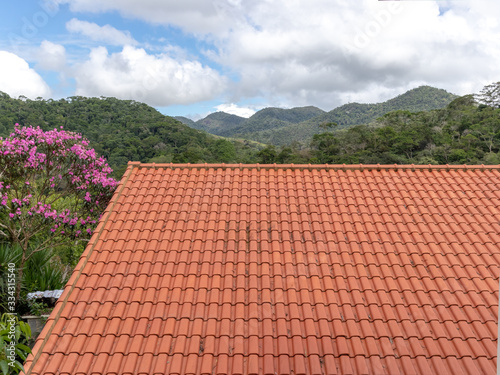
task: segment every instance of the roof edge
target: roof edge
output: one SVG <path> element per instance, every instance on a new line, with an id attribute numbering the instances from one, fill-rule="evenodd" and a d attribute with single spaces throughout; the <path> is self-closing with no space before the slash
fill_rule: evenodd
<path id="1" fill-rule="evenodd" d="M 57 311 L 55 308 L 49 317 L 50 320 L 53 317 L 51 326 L 45 326 L 39 336 L 44 337 L 36 353 L 31 353 L 27 360 L 32 359 L 28 370 L 22 373 L 27 375 L 31 375 L 33 369 L 41 355 L 45 346 L 51 335 L 53 330 L 59 319 L 63 310 L 81 275 L 102 233 L 106 223 L 125 187 L 127 182 L 133 173 L 134 167 L 129 165 L 122 178 L 100 221 L 80 258 L 80 259 L 64 289 L 63 295 L 59 298 L 63 298 L 62 302 L 58 304 Z M 34 345 L 37 346 L 38 338 Z"/>
<path id="2" fill-rule="evenodd" d="M 247 168 L 264 169 L 311 169 L 354 170 L 500 170 L 500 165 L 433 165 L 403 164 L 275 164 L 233 164 L 217 163 L 213 164 L 207 163 L 152 163 L 130 162 L 128 164 L 129 168 L 150 168 L 154 169 L 165 168 L 177 168 L 200 169 L 214 168 L 217 169 L 243 169 Z"/>

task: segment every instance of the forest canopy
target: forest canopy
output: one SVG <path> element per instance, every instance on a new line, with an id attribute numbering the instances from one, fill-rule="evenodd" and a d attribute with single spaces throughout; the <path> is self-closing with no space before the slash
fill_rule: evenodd
<path id="1" fill-rule="evenodd" d="M 190 163 L 290 163 L 437 164 L 500 164 L 500 109 L 495 105 L 488 105 L 483 97 L 480 103 L 473 95 L 467 95 L 454 100 L 442 109 L 414 112 L 403 110 L 392 111 L 369 123 L 342 127 L 333 122 L 324 125 L 320 133 L 303 143 L 291 142 L 282 146 L 267 145 L 245 140 L 237 140 L 213 135 L 189 127 L 173 118 L 162 114 L 148 105 L 134 101 L 111 98 L 94 98 L 74 97 L 57 100 L 11 98 L 6 94 L 0 93 L 0 136 L 4 137 L 11 133 L 15 123 L 28 126 L 38 126 L 46 130 L 63 126 L 65 130 L 81 133 L 88 139 L 98 154 L 106 158 L 115 171 L 113 175 L 118 179 L 125 169 L 128 161 Z M 497 93 L 490 86 L 487 91 Z"/>
<path id="2" fill-rule="evenodd" d="M 7 137 L 14 129 L 14 124 L 18 123 L 22 126 L 38 126 L 45 130 L 62 127 L 66 130 L 84 134 L 98 154 L 106 158 L 116 177 L 120 177 L 129 161 L 190 163 L 203 162 L 253 162 L 252 156 L 256 150 L 254 143 L 247 141 L 236 141 L 214 136 L 202 131 L 193 129 L 145 104 L 129 100 L 121 100 L 114 98 L 87 98 L 78 96 L 57 100 L 39 98 L 35 101 L 22 97 L 17 99 L 11 98 L 6 94 L 0 92 L 0 136 Z"/>

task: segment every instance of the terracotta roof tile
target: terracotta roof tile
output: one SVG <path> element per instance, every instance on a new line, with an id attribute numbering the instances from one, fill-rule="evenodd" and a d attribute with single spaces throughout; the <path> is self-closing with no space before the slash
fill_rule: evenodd
<path id="1" fill-rule="evenodd" d="M 131 163 L 97 230 L 39 338 L 26 365 L 27 374 L 446 374 L 495 373 L 500 259 L 500 167 L 469 166 L 366 166 L 160 165 Z"/>

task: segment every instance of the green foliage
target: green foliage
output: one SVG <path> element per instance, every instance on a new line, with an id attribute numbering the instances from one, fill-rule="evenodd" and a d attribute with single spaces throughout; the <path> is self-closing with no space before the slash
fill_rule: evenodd
<path id="1" fill-rule="evenodd" d="M 314 136 L 311 145 L 312 161 L 320 163 L 407 164 L 498 164 L 500 160 L 500 109 L 477 106 L 470 94 L 453 101 L 444 109 L 414 113 L 407 111 L 394 111 L 384 115 L 371 125 L 360 125 L 334 132 L 326 132 Z"/>
<path id="2" fill-rule="evenodd" d="M 45 251 L 35 253 L 25 266 L 23 284 L 23 288 L 26 292 L 37 291 L 54 290 L 63 288 L 67 279 L 67 272 L 64 272 L 65 268 L 55 256 L 52 249 L 48 249 Z"/>
<path id="3" fill-rule="evenodd" d="M 221 153 L 216 145 L 219 139 L 204 132 L 193 129 L 171 117 L 165 116 L 153 108 L 145 104 L 129 100 L 121 100 L 114 98 L 86 98 L 77 96 L 58 100 L 26 100 L 14 99 L 3 93 L 0 97 L 0 136 L 7 136 L 12 132 L 14 124 L 38 126 L 45 130 L 64 126 L 65 130 L 76 132 L 84 135 L 99 155 L 105 157 L 113 170 L 113 176 L 117 178 L 121 177 L 126 168 L 128 161 L 155 162 L 186 162 L 195 163 L 202 162 L 215 163 L 224 160 L 245 163 L 252 162 L 258 149 L 254 144 L 235 140 L 227 141 L 234 146 L 234 155 L 229 145 L 224 144 L 224 149 Z"/>
<path id="4" fill-rule="evenodd" d="M 37 252 L 26 262 L 22 274 L 21 293 L 17 302 L 16 310 L 19 314 L 28 312 L 30 308 L 29 304 L 26 300 L 26 294 L 35 291 L 54 290 L 63 288 L 69 276 L 69 266 L 63 264 L 53 249 L 46 249 L 45 251 Z M 7 286 L 6 282 L 7 278 L 7 265 L 12 262 L 18 267 L 22 256 L 22 250 L 19 245 L 14 245 L 4 242 L 0 244 L 0 313 L 9 311 L 7 304 Z M 19 268 L 16 269 L 16 276 L 19 276 Z"/>
<path id="5" fill-rule="evenodd" d="M 211 151 L 217 160 L 223 163 L 230 163 L 236 161 L 236 150 L 234 144 L 224 139 L 218 139 L 211 147 Z"/>
<path id="6" fill-rule="evenodd" d="M 303 150 L 299 149 L 297 144 L 293 144 L 290 146 L 286 146 L 279 149 L 272 145 L 268 145 L 257 153 L 257 162 L 261 164 L 275 164 L 273 163 L 282 164 L 296 164 L 309 163 L 310 157 L 308 150 Z"/>
<path id="7" fill-rule="evenodd" d="M 236 137 L 254 140 L 260 142 L 282 144 L 286 144 L 277 140 L 274 142 L 269 141 L 269 138 L 276 134 L 279 138 L 280 129 L 309 120 L 325 113 L 325 112 L 318 108 L 310 106 L 289 109 L 273 108 L 266 108 L 257 112 L 248 119 L 222 112 L 213 113 L 205 118 L 193 123 L 183 118 L 178 118 L 184 123 L 194 128 L 206 131 L 212 134 L 228 137 Z M 255 136 L 252 134 L 260 134 L 261 132 L 266 135 Z"/>
<path id="8" fill-rule="evenodd" d="M 480 104 L 491 107 L 496 108 L 500 108 L 500 82 L 497 82 L 484 86 L 480 93 L 476 95 L 476 99 Z"/>
<path id="9" fill-rule="evenodd" d="M 277 155 L 278 155 L 275 146 L 269 145 L 257 153 L 257 155 L 259 159 L 259 163 L 264 164 L 271 164 L 276 163 Z"/>
<path id="10" fill-rule="evenodd" d="M 179 118 L 180 121 L 195 129 L 201 130 L 216 135 L 235 134 L 234 129 L 239 127 L 243 123 L 247 120 L 245 118 L 223 112 L 215 112 L 202 119 L 195 122 L 187 120 L 187 121 L 183 118 Z"/>
<path id="11" fill-rule="evenodd" d="M 5 95 L 0 97 L 0 133 L 7 134 L 15 121 L 49 127 L 64 125 L 66 129 L 82 132 L 91 142 L 96 151 L 107 158 L 117 177 L 122 175 L 129 160 L 159 163 L 299 163 L 416 163 L 430 164 L 473 163 L 498 164 L 500 156 L 500 115 L 497 108 L 485 105 L 477 105 L 472 95 L 457 97 L 444 91 L 424 86 L 383 103 L 375 104 L 350 103 L 327 113 L 315 107 L 308 107 L 289 109 L 267 108 L 258 112 L 249 119 L 223 113 L 209 115 L 206 122 L 198 121 L 195 125 L 187 119 L 178 118 L 194 126 L 225 134 L 235 134 L 240 137 L 253 139 L 262 143 L 247 140 L 216 137 L 188 127 L 172 118 L 163 115 L 145 104 L 111 98 L 88 98 L 76 97 L 58 100 L 36 101 L 12 99 Z M 73 264 L 81 252 L 64 248 L 55 252 L 65 265 Z M 322 126 L 332 123 L 339 124 L 333 128 Z M 306 147 L 303 142 L 309 139 Z M 266 146 L 266 142 L 275 146 Z"/>
<path id="12" fill-rule="evenodd" d="M 22 363 L 23 364 L 31 350 L 28 344 L 31 337 L 31 330 L 28 324 L 18 319 L 17 316 L 5 313 L 0 317 L 0 370 L 2 375 L 17 374 L 24 370 Z"/>
<path id="13" fill-rule="evenodd" d="M 42 316 L 45 315 L 50 315 L 50 314 L 53 309 L 53 307 L 49 307 L 46 302 L 35 300 L 37 299 L 32 299 L 26 302 L 29 307 L 29 314 L 40 318 L 42 323 L 45 324 L 47 319 L 47 316 Z"/>

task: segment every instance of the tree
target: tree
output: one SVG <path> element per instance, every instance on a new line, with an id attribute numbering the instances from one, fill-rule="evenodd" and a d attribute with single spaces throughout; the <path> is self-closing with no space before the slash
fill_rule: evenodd
<path id="1" fill-rule="evenodd" d="M 235 161 L 236 156 L 236 151 L 233 143 L 229 142 L 228 140 L 222 139 L 218 139 L 211 148 L 212 153 L 214 157 L 217 162 L 227 163 Z"/>
<path id="2" fill-rule="evenodd" d="M 22 248 L 18 267 L 17 288 L 16 292 L 19 297 L 24 267 L 27 261 L 36 253 L 57 246 L 68 244 L 78 239 L 88 239 L 115 189 L 117 181 L 107 175 L 112 172 L 104 158 L 98 158 L 94 150 L 89 148 L 88 141 L 78 134 L 56 129 L 45 132 L 38 127 L 20 127 L 17 123 L 14 132 L 5 139 L 0 139 L 0 238 Z"/>
<path id="3" fill-rule="evenodd" d="M 257 153 L 257 157 L 259 158 L 259 163 L 264 164 L 271 164 L 276 162 L 277 157 L 277 153 L 275 147 L 271 145 L 268 145 Z"/>
<path id="4" fill-rule="evenodd" d="M 339 140 L 336 134 L 329 132 L 319 134 L 315 134 L 310 144 L 311 149 L 313 150 L 313 155 L 317 158 L 313 161 L 320 163 L 331 163 L 335 161 L 335 156 L 339 154 Z"/>
<path id="5" fill-rule="evenodd" d="M 472 131 L 484 142 L 489 153 L 491 153 L 500 146 L 500 118 L 490 117 L 485 120 L 472 126 Z"/>
<path id="6" fill-rule="evenodd" d="M 334 122 L 323 122 L 319 124 L 319 128 L 326 132 L 335 128 L 338 127 L 338 123 Z"/>
<path id="7" fill-rule="evenodd" d="M 480 93 L 475 96 L 477 101 L 481 104 L 492 107 L 496 108 L 500 108 L 500 82 L 497 82 L 484 86 Z"/>

